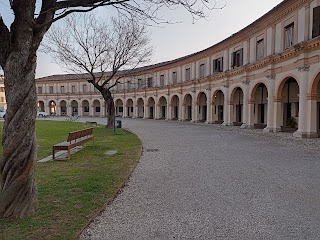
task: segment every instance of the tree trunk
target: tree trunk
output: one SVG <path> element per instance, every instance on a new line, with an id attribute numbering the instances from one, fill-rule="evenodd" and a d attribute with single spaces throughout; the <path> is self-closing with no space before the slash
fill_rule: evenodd
<path id="1" fill-rule="evenodd" d="M 111 128 L 113 128 L 114 127 L 115 113 L 114 99 L 111 97 L 109 97 L 106 101 L 108 116 L 108 121 L 106 127 Z"/>
<path id="2" fill-rule="evenodd" d="M 3 149 L 3 158 L 0 164 L 2 183 L 2 187 L 0 197 L 0 216 L 7 217 L 21 218 L 27 216 L 33 215 L 37 207 L 37 190 L 35 184 L 34 167 L 37 156 L 37 143 L 35 133 L 36 105 L 37 98 L 36 95 L 35 74 L 36 62 L 36 52 L 27 47 L 23 50 L 12 51 L 6 62 L 4 69 L 5 77 L 4 81 L 6 90 L 7 110 L 5 118 L 2 143 Z"/>

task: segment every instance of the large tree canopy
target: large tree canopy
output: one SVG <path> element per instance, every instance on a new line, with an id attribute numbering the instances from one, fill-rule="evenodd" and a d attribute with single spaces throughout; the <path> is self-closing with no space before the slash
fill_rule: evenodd
<path id="1" fill-rule="evenodd" d="M 179 6 L 183 7 L 195 18 L 205 17 L 207 10 L 215 7 L 215 1 L 210 8 L 208 0 L 142 0 L 138 1 L 132 0 L 16 0 L 8 0 L 7 4 L 12 8 L 14 20 L 9 28 L 0 16 L 0 65 L 3 70 L 7 107 L 2 137 L 3 155 L 0 164 L 1 177 L 0 210 L 0 216 L 7 217 L 22 217 L 33 215 L 37 208 L 37 193 L 34 175 L 34 167 L 37 156 L 37 146 L 35 132 L 35 124 L 37 105 L 35 74 L 38 48 L 45 34 L 54 22 L 76 12 L 88 12 L 99 7 L 108 6 L 114 8 L 126 16 L 133 15 L 143 20 L 148 20 L 158 23 L 162 21 L 157 15 L 162 8 L 169 8 Z"/>

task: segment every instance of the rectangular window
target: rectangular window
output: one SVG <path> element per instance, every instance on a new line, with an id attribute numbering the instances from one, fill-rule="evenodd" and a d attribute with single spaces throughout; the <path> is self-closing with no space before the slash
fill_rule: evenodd
<path id="1" fill-rule="evenodd" d="M 191 70 L 192 69 L 188 68 L 186 70 L 186 81 L 190 81 L 191 79 Z"/>
<path id="2" fill-rule="evenodd" d="M 291 47 L 292 46 L 293 46 L 294 41 L 293 37 L 294 39 L 294 23 L 292 23 L 290 24 L 285 27 L 284 40 L 285 41 L 284 44 L 284 49 L 287 49 Z"/>
<path id="3" fill-rule="evenodd" d="M 220 58 L 213 60 L 213 73 L 222 72 L 223 72 L 223 57 L 220 57 Z"/>
<path id="4" fill-rule="evenodd" d="M 200 78 L 204 78 L 205 76 L 205 64 L 201 64 L 200 67 Z"/>
<path id="5" fill-rule="evenodd" d="M 150 77 L 148 78 L 147 79 L 147 86 L 148 88 L 153 87 L 153 79 L 154 78 Z"/>
<path id="6" fill-rule="evenodd" d="M 83 93 L 86 93 L 87 91 L 87 85 L 83 85 Z"/>
<path id="7" fill-rule="evenodd" d="M 84 108 L 84 112 L 88 113 L 89 111 L 89 106 L 85 106 Z"/>
<path id="8" fill-rule="evenodd" d="M 123 113 L 121 112 L 123 112 L 123 107 L 119 107 L 119 112 Z"/>
<path id="9" fill-rule="evenodd" d="M 42 87 L 38 87 L 38 94 L 42 94 Z"/>
<path id="10" fill-rule="evenodd" d="M 76 92 L 75 85 L 72 85 L 72 89 L 71 92 L 74 93 Z"/>
<path id="11" fill-rule="evenodd" d="M 313 8 L 313 19 L 312 34 L 312 38 L 314 38 L 320 36 L 320 6 Z"/>
<path id="12" fill-rule="evenodd" d="M 172 78 L 173 82 L 172 80 L 173 84 L 175 84 L 177 83 L 177 73 L 175 70 L 172 74 Z"/>
<path id="13" fill-rule="evenodd" d="M 62 86 L 60 87 L 60 91 L 63 95 L 65 92 L 64 86 Z"/>
<path id="14" fill-rule="evenodd" d="M 98 113 L 100 112 L 100 107 L 95 107 L 95 112 Z"/>
<path id="15" fill-rule="evenodd" d="M 52 94 L 53 94 L 53 86 L 49 86 L 49 93 Z"/>
<path id="16" fill-rule="evenodd" d="M 160 75 L 160 86 L 164 86 L 164 75 Z"/>
<path id="17" fill-rule="evenodd" d="M 143 86 L 143 80 L 142 79 L 138 79 L 138 88 L 142 88 Z"/>
<path id="18" fill-rule="evenodd" d="M 128 81 L 127 84 L 127 89 L 130 90 L 131 90 L 131 81 Z"/>
<path id="19" fill-rule="evenodd" d="M 231 67 L 233 68 L 238 67 L 243 65 L 243 48 L 240 49 L 232 53 L 231 60 Z"/>
<path id="20" fill-rule="evenodd" d="M 260 39 L 262 40 L 257 41 L 256 52 L 256 60 L 262 60 L 260 59 L 264 58 L 264 39 Z"/>

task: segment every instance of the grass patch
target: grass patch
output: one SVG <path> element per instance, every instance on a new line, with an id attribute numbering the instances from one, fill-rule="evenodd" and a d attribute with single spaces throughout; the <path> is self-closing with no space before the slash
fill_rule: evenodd
<path id="1" fill-rule="evenodd" d="M 70 161 L 56 161 L 44 163 L 36 163 L 36 180 L 38 191 L 39 209 L 36 216 L 27 218 L 22 220 L 16 220 L 0 219 L 0 239 L 10 240 L 11 239 L 35 240 L 40 239 L 74 239 L 81 230 L 105 205 L 108 200 L 112 198 L 128 177 L 140 158 L 141 152 L 141 143 L 137 136 L 127 131 L 119 132 L 113 135 L 113 130 L 98 126 L 94 128 L 95 143 L 89 142 L 84 149 L 72 155 Z M 38 143 L 38 160 L 51 154 L 52 145 L 66 140 L 68 132 L 86 128 L 83 123 L 48 121 L 36 121 L 36 128 Z M 118 150 L 117 154 L 110 156 L 103 153 L 108 150 Z"/>

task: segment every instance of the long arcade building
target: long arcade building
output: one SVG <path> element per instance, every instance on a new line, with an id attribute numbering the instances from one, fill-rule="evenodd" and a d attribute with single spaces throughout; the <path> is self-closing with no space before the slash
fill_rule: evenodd
<path id="1" fill-rule="evenodd" d="M 117 113 L 125 117 L 161 119 L 197 122 L 202 121 L 209 124 L 240 125 L 244 128 L 262 128 L 266 131 L 281 131 L 286 127 L 297 128 L 293 136 L 300 137 L 320 137 L 320 0 L 285 0 L 269 12 L 245 28 L 219 43 L 202 51 L 175 60 L 139 68 L 132 74 L 121 81 L 113 92 Z M 105 116 L 105 104 L 100 94 L 94 90 L 93 86 L 85 81 L 85 75 L 56 75 L 37 79 L 38 103 L 38 108 L 56 115 Z"/>

